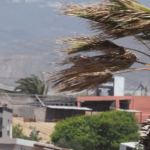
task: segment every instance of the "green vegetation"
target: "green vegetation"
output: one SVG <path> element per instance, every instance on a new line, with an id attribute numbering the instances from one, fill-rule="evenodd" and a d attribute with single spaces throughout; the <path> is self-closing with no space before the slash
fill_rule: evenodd
<path id="1" fill-rule="evenodd" d="M 32 130 L 29 137 L 24 135 L 23 132 L 23 128 L 20 124 L 16 124 L 18 125 L 13 126 L 13 138 L 17 138 L 29 140 L 34 141 L 39 141 L 43 139 L 41 138 L 39 138 L 39 131 L 36 131 L 36 127 L 34 127 L 30 126 L 31 131 Z"/>
<path id="2" fill-rule="evenodd" d="M 95 115 L 91 116 L 87 115 L 83 116 L 77 116 L 65 119 L 67 120 L 58 121 L 55 127 L 55 131 L 51 136 L 52 142 L 57 145 L 62 147 L 71 148 L 76 150 L 76 146 L 77 146 L 82 150 L 82 149 L 87 150 L 95 150 L 99 149 L 104 150 L 118 150 L 121 142 L 133 142 L 138 141 L 140 135 L 136 132 L 138 132 L 139 128 L 137 124 L 137 119 L 136 119 L 134 114 L 126 112 L 117 111 L 113 110 L 108 112 L 103 112 L 99 115 Z"/>
<path id="3" fill-rule="evenodd" d="M 31 77 L 19 79 L 19 80 L 15 82 L 21 85 L 18 85 L 15 89 L 15 91 L 19 90 L 21 93 L 32 94 L 37 94 L 41 95 L 45 94 L 44 95 L 48 92 L 48 88 L 49 86 L 44 83 L 44 78 L 43 81 L 39 79 L 36 75 L 32 75 Z"/>
<path id="4" fill-rule="evenodd" d="M 13 133 L 12 134 L 13 138 L 18 138 L 23 136 L 23 129 L 21 125 L 19 124 L 15 125 L 13 127 Z"/>

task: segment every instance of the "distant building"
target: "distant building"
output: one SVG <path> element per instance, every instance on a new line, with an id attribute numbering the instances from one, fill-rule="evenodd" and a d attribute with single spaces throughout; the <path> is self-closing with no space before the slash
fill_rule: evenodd
<path id="1" fill-rule="evenodd" d="M 47 144 L 39 142 L 38 142 L 27 140 L 15 138 L 17 139 L 13 138 L 12 137 L 12 109 L 11 109 L 4 107 L 0 107 L 0 126 L 3 127 L 0 131 L 0 150 L 68 150 L 68 149 L 57 147 L 52 144 Z"/>
<path id="2" fill-rule="evenodd" d="M 18 92 L 14 91 L 15 87 L 8 86 L 3 84 L 0 84 L 0 93 L 16 93 Z"/>
<path id="3" fill-rule="evenodd" d="M 57 121 L 68 118 L 69 117 L 75 116 L 78 115 L 85 115 L 86 110 L 87 111 L 90 111 L 91 113 L 92 109 L 84 107 L 68 106 L 55 106 L 49 105 L 51 106 L 47 106 L 46 111 L 45 122 L 53 121 Z"/>
<path id="4" fill-rule="evenodd" d="M 13 112 L 12 114 L 12 109 L 11 109 L 4 107 L 0 107 L 0 127 L 2 127 L 2 129 L 0 131 L 0 138 L 12 138 L 12 118 Z"/>
<path id="5" fill-rule="evenodd" d="M 100 85 L 96 90 L 96 95 L 99 96 L 124 96 L 124 85 L 125 81 L 124 77 L 116 76 L 115 77 L 111 79 L 107 82 L 103 84 Z"/>
<path id="6" fill-rule="evenodd" d="M 86 97 L 77 97 L 78 107 L 86 107 L 90 108 L 94 111 L 99 112 L 113 110 L 111 109 L 120 110 L 120 109 L 127 110 L 134 111 L 135 114 L 138 118 L 140 123 L 141 122 L 145 122 L 146 119 L 150 118 L 150 96 L 90 96 Z"/>

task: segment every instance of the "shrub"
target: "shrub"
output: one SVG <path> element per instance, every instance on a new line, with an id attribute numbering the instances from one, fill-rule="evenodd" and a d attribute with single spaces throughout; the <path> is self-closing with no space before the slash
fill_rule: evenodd
<path id="1" fill-rule="evenodd" d="M 36 127 L 34 127 L 30 126 L 31 131 L 32 130 L 29 137 L 23 134 L 23 128 L 20 124 L 16 124 L 18 125 L 13 126 L 13 138 L 17 138 L 29 140 L 34 141 L 39 141 L 43 139 L 41 138 L 39 138 L 39 131 L 36 130 Z"/>
<path id="2" fill-rule="evenodd" d="M 13 138 L 17 138 L 23 136 L 23 127 L 19 124 L 15 125 L 13 127 Z"/>
<path id="3" fill-rule="evenodd" d="M 78 142 L 84 149 L 85 150 L 92 150 L 96 149 L 107 150 L 114 150 L 119 149 L 119 147 L 120 143 L 125 142 L 134 142 L 138 140 L 139 138 L 139 134 L 137 133 L 139 129 L 138 125 L 137 124 L 137 119 L 136 119 L 134 114 L 128 112 L 124 112 L 112 110 L 114 111 L 104 112 L 99 115 L 89 116 L 90 115 L 81 116 L 77 116 L 65 119 L 67 120 L 58 121 L 55 127 L 55 131 L 51 136 L 52 141 L 56 144 L 60 145 L 60 139 L 64 139 L 68 142 Z M 71 146 L 69 147 L 65 147 L 68 148 L 72 148 Z"/>

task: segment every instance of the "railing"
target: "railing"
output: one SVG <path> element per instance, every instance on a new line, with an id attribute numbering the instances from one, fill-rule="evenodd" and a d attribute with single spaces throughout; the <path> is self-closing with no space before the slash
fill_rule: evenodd
<path id="1" fill-rule="evenodd" d="M 55 105 L 53 104 L 60 105 L 70 105 L 68 106 L 73 105 L 74 107 L 76 100 L 77 99 L 70 96 L 64 94 L 62 95 L 49 95 L 45 96 L 41 95 L 25 94 L 9 93 L 0 93 L 0 101 L 1 105 L 7 105 L 5 104 L 12 105 L 27 105 L 34 106 L 45 107 L 47 105 Z"/>

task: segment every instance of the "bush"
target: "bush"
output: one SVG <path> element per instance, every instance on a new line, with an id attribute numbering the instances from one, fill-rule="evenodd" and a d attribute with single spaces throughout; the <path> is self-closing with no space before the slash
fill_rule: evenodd
<path id="1" fill-rule="evenodd" d="M 96 149 L 107 150 L 115 150 L 119 149 L 120 143 L 125 142 L 134 142 L 138 140 L 139 138 L 139 134 L 137 133 L 139 129 L 138 125 L 137 124 L 137 119 L 136 119 L 134 114 L 127 112 L 116 111 L 114 110 L 115 111 L 104 112 L 99 115 L 89 116 L 90 115 L 81 116 L 77 116 L 65 119 L 67 120 L 58 121 L 55 127 L 55 131 L 51 136 L 52 142 L 53 142 L 59 146 L 61 141 L 59 140 L 64 139 L 68 142 L 76 142 L 81 145 L 84 149 L 85 150 L 92 150 Z M 70 145 L 69 147 L 65 147 L 68 148 L 72 148 Z"/>
<path id="2" fill-rule="evenodd" d="M 39 135 L 39 131 L 36 131 L 36 127 L 34 127 L 30 126 L 31 131 L 32 130 L 29 137 L 24 135 L 23 132 L 23 128 L 20 124 L 16 124 L 18 125 L 13 126 L 13 138 L 17 138 L 29 140 L 34 141 L 39 141 L 43 139 L 38 137 Z"/>
<path id="3" fill-rule="evenodd" d="M 13 127 L 13 138 L 17 138 L 23 136 L 23 129 L 21 125 L 19 124 L 15 125 Z"/>

